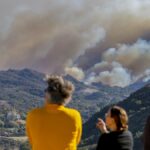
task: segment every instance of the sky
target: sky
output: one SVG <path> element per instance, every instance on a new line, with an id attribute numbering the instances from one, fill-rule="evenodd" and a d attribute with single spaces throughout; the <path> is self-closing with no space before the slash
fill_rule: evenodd
<path id="1" fill-rule="evenodd" d="M 55 73 L 62 74 L 66 73 L 71 75 L 79 80 L 90 84 L 94 82 L 101 82 L 107 85 L 125 87 L 141 79 L 145 81 L 150 79 L 150 0 L 66 0 L 4 0 L 0 0 L 0 70 L 15 69 L 29 68 L 49 74 Z"/>

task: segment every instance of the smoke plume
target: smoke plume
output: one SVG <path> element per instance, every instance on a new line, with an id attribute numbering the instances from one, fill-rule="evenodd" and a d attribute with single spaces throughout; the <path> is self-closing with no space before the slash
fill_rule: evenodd
<path id="1" fill-rule="evenodd" d="M 147 80 L 150 61 L 149 53 L 150 27 L 150 0 L 128 0 L 124 1 L 120 0 L 70 0 L 22 0 L 24 1 L 16 0 L 6 0 L 0 2 L 0 69 L 17 68 L 25 68 L 25 67 L 34 69 L 48 73 L 67 73 L 75 77 L 80 80 L 85 80 L 89 79 L 89 82 L 98 81 L 102 82 L 111 86 L 126 86 L 134 82 L 145 75 Z"/>

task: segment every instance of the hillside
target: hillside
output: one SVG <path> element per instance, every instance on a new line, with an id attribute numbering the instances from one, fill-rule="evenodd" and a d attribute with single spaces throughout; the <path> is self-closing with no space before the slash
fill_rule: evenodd
<path id="1" fill-rule="evenodd" d="M 8 102 L 12 107 L 17 108 L 18 111 L 26 111 L 36 106 L 41 104 L 41 102 L 44 92 L 43 94 L 43 89 L 45 89 L 46 85 L 43 81 L 44 75 L 44 74 L 31 70 L 27 69 L 19 70 L 11 70 L 11 69 L 7 71 L 0 71 L 0 90 L 4 92 L 0 92 L 0 100 L 4 100 Z"/>
<path id="2" fill-rule="evenodd" d="M 25 133 L 25 121 L 27 112 L 31 109 L 43 105 L 44 101 L 44 92 L 43 92 L 46 87 L 46 83 L 43 79 L 45 75 L 36 71 L 28 69 L 18 70 L 13 70 L 11 69 L 7 71 L 0 71 L 0 90 L 3 92 L 0 92 L 0 149 L 7 149 L 12 150 L 17 147 L 18 149 L 20 146 L 20 150 L 28 150 L 28 144 L 21 141 L 15 139 L 24 139 Z M 111 87 L 104 85 L 100 83 L 96 83 L 92 85 L 87 85 L 82 82 L 80 82 L 72 77 L 68 75 L 64 77 L 72 82 L 73 82 L 76 88 L 72 101 L 68 106 L 78 109 L 81 113 L 84 123 L 94 114 L 102 109 L 106 106 L 121 101 L 129 96 L 132 92 L 136 90 L 145 84 L 140 82 L 138 85 L 134 84 L 134 88 L 130 87 L 123 88 L 115 87 Z M 89 142 L 89 138 L 92 133 L 88 130 L 87 139 L 87 143 L 85 141 L 86 137 L 82 137 L 84 138 L 83 142 L 83 146 Z M 93 138 L 91 138 L 91 144 L 93 144 Z M 86 124 L 85 127 L 86 130 Z"/>
<path id="3" fill-rule="evenodd" d="M 145 124 L 147 118 L 150 114 L 150 84 L 146 85 L 146 86 L 130 95 L 127 99 L 121 102 L 120 102 L 116 104 L 126 109 L 129 115 L 130 122 L 129 123 L 130 130 L 131 130 L 134 136 L 135 143 L 134 150 L 142 150 L 142 136 Z M 92 116 L 84 125 L 83 134 L 83 138 L 82 142 L 81 147 L 91 147 L 95 145 L 98 139 L 99 135 L 99 133 L 95 126 L 96 122 L 97 122 L 97 118 L 102 117 L 102 119 L 110 106 L 107 106 L 99 112 Z M 93 148 L 88 148 L 89 150 Z"/>
<path id="4" fill-rule="evenodd" d="M 46 87 L 46 84 L 43 79 L 46 76 L 43 74 L 29 69 L 17 70 L 13 70 L 11 69 L 7 71 L 0 71 L 0 90 L 4 92 L 0 92 L 0 100 L 2 100 L 7 101 L 10 105 L 10 106 L 14 108 L 18 111 L 25 112 L 25 113 L 32 108 L 43 105 L 44 96 L 44 92 L 43 92 Z M 116 87 L 112 87 L 114 88 L 102 84 L 92 85 L 86 85 L 82 82 L 80 82 L 72 77 L 70 76 L 66 76 L 65 78 L 73 82 L 76 88 L 75 92 L 73 96 L 73 100 L 69 106 L 78 109 L 81 113 L 84 119 L 85 120 L 89 119 L 89 117 L 102 108 L 107 105 L 111 103 L 115 103 L 124 99 L 129 96 L 129 94 L 133 91 L 130 89 Z"/>

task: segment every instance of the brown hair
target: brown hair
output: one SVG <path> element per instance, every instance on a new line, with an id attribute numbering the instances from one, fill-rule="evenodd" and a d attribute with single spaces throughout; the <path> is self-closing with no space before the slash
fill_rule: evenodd
<path id="1" fill-rule="evenodd" d="M 67 102 L 66 101 L 72 94 L 74 90 L 74 86 L 71 82 L 64 79 L 62 78 L 64 77 L 58 76 L 52 75 L 54 76 L 48 76 L 46 80 L 47 80 L 48 86 L 46 90 L 46 92 L 48 92 L 50 94 L 51 98 L 50 102 L 51 101 L 53 103 L 59 104 L 63 104 Z"/>
<path id="2" fill-rule="evenodd" d="M 110 109 L 111 117 L 114 118 L 115 121 L 117 126 L 117 130 L 119 131 L 124 130 L 128 130 L 128 116 L 126 111 L 122 108 L 118 106 L 114 106 Z"/>

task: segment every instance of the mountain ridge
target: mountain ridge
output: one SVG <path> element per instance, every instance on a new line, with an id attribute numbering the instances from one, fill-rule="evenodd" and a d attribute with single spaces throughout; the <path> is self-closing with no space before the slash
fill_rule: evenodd
<path id="1" fill-rule="evenodd" d="M 141 150 L 142 148 L 142 140 L 141 140 L 145 125 L 147 117 L 150 115 L 150 84 L 148 84 L 144 86 L 144 87 L 133 93 L 126 99 L 123 101 L 116 104 L 114 104 L 122 107 L 126 109 L 129 115 L 129 128 L 132 132 L 134 137 L 135 143 L 134 150 Z M 99 112 L 98 112 L 91 117 L 84 125 L 83 130 L 83 140 L 81 144 L 81 147 L 87 146 L 89 143 L 89 145 L 93 145 L 96 144 L 97 141 L 99 136 L 98 131 L 96 128 L 95 124 L 96 124 L 98 118 L 101 117 L 104 119 L 105 114 L 107 111 L 111 106 L 110 104 L 109 106 L 107 106 Z"/>

